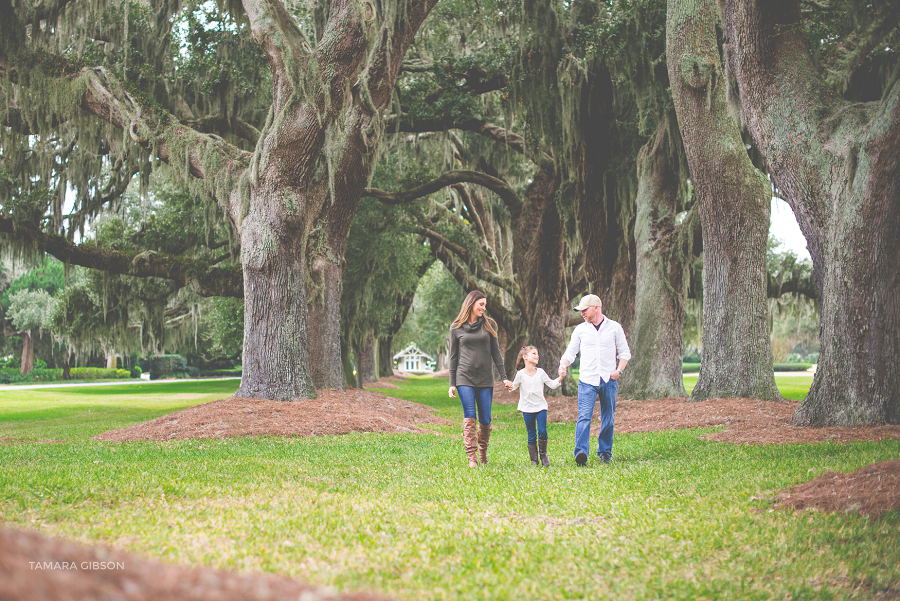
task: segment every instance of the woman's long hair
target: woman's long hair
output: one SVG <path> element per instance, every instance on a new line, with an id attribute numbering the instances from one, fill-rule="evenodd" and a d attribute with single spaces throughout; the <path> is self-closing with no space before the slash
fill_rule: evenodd
<path id="1" fill-rule="evenodd" d="M 524 369 L 525 363 L 524 356 L 532 350 L 536 350 L 536 347 L 532 346 L 523 346 L 520 350 L 517 357 L 516 364 L 516 371 Z"/>
<path id="2" fill-rule="evenodd" d="M 471 316 L 474 304 L 481 299 L 486 298 L 484 294 L 477 290 L 473 290 L 465 297 L 460 310 L 457 316 L 451 324 L 451 328 L 458 328 L 464 323 L 468 322 Z M 493 336 L 497 339 L 497 326 L 496 322 L 485 314 L 483 322 L 483 327 Z"/>

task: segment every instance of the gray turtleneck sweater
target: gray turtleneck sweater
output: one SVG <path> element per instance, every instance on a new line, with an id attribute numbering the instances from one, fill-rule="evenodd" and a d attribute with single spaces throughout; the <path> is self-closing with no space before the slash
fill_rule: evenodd
<path id="1" fill-rule="evenodd" d="M 483 388 L 493 387 L 492 359 L 499 372 L 501 380 L 507 380 L 497 338 L 491 335 L 483 326 L 483 316 L 473 324 L 465 323 L 458 327 L 451 326 L 449 333 L 450 351 L 449 355 L 450 363 L 450 386 L 469 386 Z"/>

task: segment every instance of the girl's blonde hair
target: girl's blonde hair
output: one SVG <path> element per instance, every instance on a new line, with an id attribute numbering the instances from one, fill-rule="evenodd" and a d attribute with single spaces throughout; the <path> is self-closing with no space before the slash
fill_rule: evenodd
<path id="1" fill-rule="evenodd" d="M 524 356 L 532 350 L 536 350 L 536 346 L 523 346 L 520 350 L 517 357 L 516 364 L 516 371 L 524 369 L 525 365 Z"/>
<path id="2" fill-rule="evenodd" d="M 473 290 L 465 297 L 458 315 L 451 324 L 451 328 L 458 328 L 464 323 L 468 322 L 471 316 L 473 306 L 478 301 L 486 297 L 483 293 L 477 290 Z M 483 322 L 483 327 L 493 336 L 497 339 L 497 326 L 496 322 L 485 314 Z"/>

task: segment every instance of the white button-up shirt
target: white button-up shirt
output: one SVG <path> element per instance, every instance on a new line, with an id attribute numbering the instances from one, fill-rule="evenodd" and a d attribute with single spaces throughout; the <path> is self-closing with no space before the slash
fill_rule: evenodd
<path id="1" fill-rule="evenodd" d="M 581 353 L 581 359 L 579 371 L 579 380 L 593 386 L 599 385 L 601 380 L 608 383 L 611 373 L 617 369 L 617 359 L 629 360 L 631 356 L 623 329 L 619 323 L 605 317 L 598 331 L 593 324 L 585 322 L 576 326 L 572 333 L 570 341 L 562 357 L 570 364 L 575 360 L 577 354 Z"/>

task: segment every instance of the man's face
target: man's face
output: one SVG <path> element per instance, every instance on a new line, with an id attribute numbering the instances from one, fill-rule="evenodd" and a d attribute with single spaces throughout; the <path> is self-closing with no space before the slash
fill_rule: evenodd
<path id="1" fill-rule="evenodd" d="M 583 319 L 587 322 L 592 322 L 598 314 L 602 308 L 596 306 L 592 306 L 584 309 L 580 313 Z"/>

